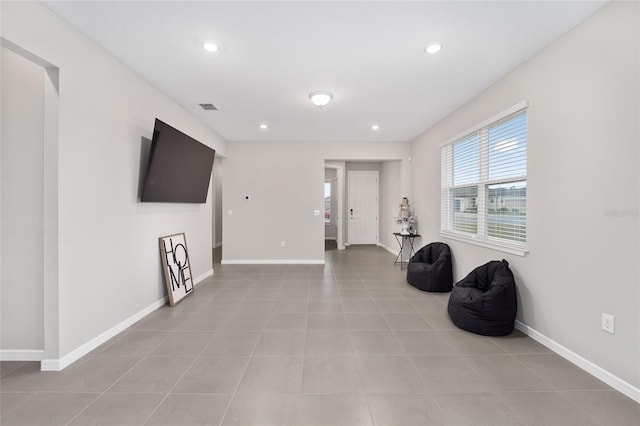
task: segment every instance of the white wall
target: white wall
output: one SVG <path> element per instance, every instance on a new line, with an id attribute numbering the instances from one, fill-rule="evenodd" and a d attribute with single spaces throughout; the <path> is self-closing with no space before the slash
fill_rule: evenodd
<path id="1" fill-rule="evenodd" d="M 325 239 L 330 239 L 337 240 L 337 230 L 336 217 L 340 217 L 343 215 L 337 213 L 336 209 L 337 207 L 337 202 L 336 197 L 337 191 L 337 169 L 325 168 L 325 183 L 330 180 L 331 184 L 331 222 L 325 224 Z"/>
<path id="2" fill-rule="evenodd" d="M 379 235 L 379 243 L 391 251 L 398 251 L 399 249 L 395 238 L 392 234 L 400 231 L 400 226 L 393 218 L 398 216 L 400 203 L 403 196 L 408 196 L 410 195 L 402 192 L 401 179 L 401 161 L 386 161 L 381 163 L 380 180 L 380 198 Z"/>
<path id="3" fill-rule="evenodd" d="M 385 160 L 400 160 L 408 158 L 409 143 L 331 143 L 259 142 L 235 142 L 228 145 L 228 157 L 225 161 L 225 171 L 223 200 L 225 213 L 223 224 L 224 241 L 223 258 L 224 263 L 258 261 L 282 262 L 287 261 L 320 263 L 324 261 L 324 246 L 323 191 L 325 160 L 339 159 L 380 161 Z M 409 163 L 405 160 L 403 164 L 403 185 L 409 188 Z M 320 210 L 320 216 L 313 216 L 314 210 Z M 286 241 L 286 247 L 281 247 L 281 241 Z M 233 216 L 228 216 L 228 210 L 232 210 Z M 246 195 L 250 195 L 250 200 L 245 200 Z"/>
<path id="4" fill-rule="evenodd" d="M 43 277 L 44 273 L 43 236 L 43 182 L 44 86 L 45 75 L 44 68 L 2 46 L 1 51 L 2 83 L 2 191 L 2 246 L 1 269 L 1 308 L 0 350 L 5 354 L 9 351 L 44 351 L 44 294 Z"/>
<path id="5" fill-rule="evenodd" d="M 211 272 L 212 222 L 211 199 L 205 204 L 169 204 L 141 203 L 137 202 L 142 139 L 151 139 L 154 119 L 158 117 L 225 155 L 226 142 L 206 126 L 91 41 L 77 32 L 38 2 L 2 2 L 2 37 L 57 66 L 60 70 L 58 192 L 60 346 L 57 356 L 63 357 L 162 298 L 165 292 L 161 274 L 157 238 L 174 232 L 186 232 L 193 276 L 198 277 Z"/>
<path id="6" fill-rule="evenodd" d="M 455 264 L 455 278 L 459 279 L 474 267 L 492 259 L 508 258 L 516 275 L 519 297 L 518 319 L 547 337 L 637 388 L 640 384 L 640 352 L 639 193 L 639 58 L 639 3 L 616 2 L 607 6 L 423 134 L 413 143 L 414 185 L 421 192 L 412 201 L 419 219 L 420 232 L 426 241 L 440 240 L 440 167 L 439 144 L 523 99 L 529 99 L 528 126 L 528 255 L 520 257 L 456 241 L 444 240 L 451 245 Z M 611 335 L 599 330 L 602 311 L 615 316 L 616 334 Z"/>
<path id="7" fill-rule="evenodd" d="M 214 248 L 219 247 L 222 243 L 222 189 L 223 167 L 223 159 L 217 155 L 214 162 L 213 179 L 213 183 L 214 187 L 213 192 L 214 197 L 213 208 L 213 219 L 212 228 L 213 233 L 212 242 Z"/>

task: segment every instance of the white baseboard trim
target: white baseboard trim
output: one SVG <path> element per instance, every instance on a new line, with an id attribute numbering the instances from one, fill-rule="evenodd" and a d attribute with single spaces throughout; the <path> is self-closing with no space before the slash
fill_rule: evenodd
<path id="1" fill-rule="evenodd" d="M 515 328 L 521 331 L 528 336 L 585 371 L 592 375 L 639 403 L 640 403 L 640 389 L 632 385 L 591 362 L 574 352 L 558 343 L 516 319 Z"/>
<path id="2" fill-rule="evenodd" d="M 44 359 L 44 351 L 42 351 L 43 355 L 39 360 L 41 360 L 41 371 L 60 371 L 121 332 L 145 317 L 149 314 L 166 304 L 168 300 L 167 295 L 153 303 L 106 331 L 59 359 Z M 194 286 L 213 274 L 213 268 L 194 279 Z"/>
<path id="3" fill-rule="evenodd" d="M 44 358 L 44 350 L 0 350 L 0 361 L 42 361 Z"/>
<path id="4" fill-rule="evenodd" d="M 274 260 L 235 260 L 222 260 L 220 264 L 237 265 L 262 264 L 267 265 L 273 264 L 273 265 L 296 264 L 325 265 L 325 259 L 311 260 L 303 260 L 299 259 L 291 260 L 280 259 Z"/>
<path id="5" fill-rule="evenodd" d="M 105 342 L 114 337 L 124 330 L 167 303 L 169 297 L 164 297 L 151 304 L 113 327 L 97 336 L 59 359 L 44 359 L 41 363 L 41 371 L 60 371 L 65 368 Z"/>
<path id="6" fill-rule="evenodd" d="M 211 269 L 207 271 L 194 279 L 194 286 L 198 284 L 207 278 L 213 275 L 215 270 Z"/>
<path id="7" fill-rule="evenodd" d="M 398 255 L 399 251 L 400 250 L 394 249 L 382 243 L 378 243 L 377 245 L 383 248 L 392 254 L 396 256 Z"/>

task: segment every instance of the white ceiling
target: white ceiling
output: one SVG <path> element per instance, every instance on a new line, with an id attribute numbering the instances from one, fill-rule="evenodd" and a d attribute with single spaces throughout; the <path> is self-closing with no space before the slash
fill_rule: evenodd
<path id="1" fill-rule="evenodd" d="M 46 1 L 48 7 L 91 38 L 230 141 L 409 141 L 600 8 L 605 2 L 502 1 L 490 2 L 326 2 L 252 2 Z M 333 101 L 322 109 L 311 104 L 307 94 L 317 90 L 330 90 L 334 95 Z M 427 55 L 423 49 L 434 40 L 443 43 L 443 49 L 437 55 Z M 200 44 L 208 40 L 215 41 L 222 48 L 214 54 L 205 51 Z M 203 111 L 198 103 L 213 103 L 220 111 Z M 373 123 L 381 125 L 378 132 L 370 130 Z M 264 121 L 270 127 L 265 131 L 258 127 Z"/>

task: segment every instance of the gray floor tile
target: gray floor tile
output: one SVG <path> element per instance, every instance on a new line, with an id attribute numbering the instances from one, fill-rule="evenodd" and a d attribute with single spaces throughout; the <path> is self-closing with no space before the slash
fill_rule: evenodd
<path id="1" fill-rule="evenodd" d="M 219 425 L 231 398 L 231 395 L 225 394 L 170 394 L 163 401 L 151 417 L 144 426 L 210 426 Z"/>
<path id="2" fill-rule="evenodd" d="M 308 297 L 310 301 L 315 300 L 340 300 L 340 296 L 338 292 L 337 287 L 333 287 L 310 288 L 308 293 Z"/>
<path id="3" fill-rule="evenodd" d="M 324 355 L 352 355 L 354 354 L 349 333 L 344 331 L 308 331 L 306 335 L 305 348 L 305 356 Z"/>
<path id="4" fill-rule="evenodd" d="M 206 356 L 223 355 L 232 356 L 230 355 L 247 356 L 251 355 L 261 333 L 253 332 L 219 332 L 213 336 L 201 354 Z"/>
<path id="5" fill-rule="evenodd" d="M 109 356 L 96 355 L 86 360 L 63 371 L 60 379 L 47 385 L 45 390 L 69 392 L 102 392 L 106 390 L 137 364 L 142 359 L 138 357 L 131 357 Z"/>
<path id="6" fill-rule="evenodd" d="M 166 339 L 155 348 L 150 354 L 150 356 L 185 357 L 195 356 L 199 355 L 209 342 L 216 334 L 209 332 L 178 332 L 173 332 L 168 334 Z"/>
<path id="7" fill-rule="evenodd" d="M 36 426 L 40 425 L 44 426 L 65 425 L 77 415 L 94 400 L 100 395 L 96 393 L 56 393 L 40 392 L 20 404 L 13 409 L 3 413 L 0 422 L 3 426 L 22 425 Z"/>
<path id="8" fill-rule="evenodd" d="M 220 331 L 254 331 L 258 332 L 262 330 L 270 314 L 232 314 L 220 328 Z"/>
<path id="9" fill-rule="evenodd" d="M 0 415 L 4 415 L 12 409 L 24 402 L 36 394 L 36 392 L 0 392 Z M 2 424 L 1 420 L 0 424 Z"/>
<path id="10" fill-rule="evenodd" d="M 400 330 L 393 332 L 408 355 L 456 355 L 457 353 L 451 345 L 445 340 L 441 338 L 438 332 L 434 330 L 415 331 L 403 331 Z"/>
<path id="11" fill-rule="evenodd" d="M 364 288 L 360 289 L 339 289 L 339 293 L 342 300 L 357 299 L 372 299 L 370 294 L 368 290 Z"/>
<path id="12" fill-rule="evenodd" d="M 296 420 L 299 394 L 236 394 L 231 403 L 222 423 L 223 426 L 269 426 L 292 425 L 296 424 Z"/>
<path id="13" fill-rule="evenodd" d="M 315 313 L 309 312 L 307 318 L 307 330 L 347 330 L 346 320 L 343 313 Z"/>
<path id="14" fill-rule="evenodd" d="M 426 330 L 431 328 L 427 322 L 419 315 L 415 313 L 383 313 L 385 319 L 393 331 L 394 330 Z"/>
<path id="15" fill-rule="evenodd" d="M 309 299 L 308 312 L 313 313 L 338 313 L 343 311 L 342 302 L 338 299 Z"/>
<path id="16" fill-rule="evenodd" d="M 536 355 L 517 355 L 516 358 L 528 368 L 557 390 L 582 390 L 611 389 L 608 385 L 566 360 L 555 354 L 540 354 Z"/>
<path id="17" fill-rule="evenodd" d="M 266 332 L 266 331 L 261 334 L 257 344 L 253 353 L 254 356 L 268 356 L 279 355 L 302 356 L 304 351 L 305 341 L 305 332 L 295 331 L 282 331 Z"/>
<path id="18" fill-rule="evenodd" d="M 168 334 L 167 332 L 157 331 L 151 331 L 133 330 L 111 344 L 105 347 L 97 353 L 101 355 L 136 356 L 146 356 L 151 352 L 165 340 Z"/>
<path id="19" fill-rule="evenodd" d="M 66 372 L 44 372 L 40 371 L 40 362 L 30 362 L 14 370 L 1 379 L 1 390 L 4 392 L 31 391 L 46 390 L 51 384 L 57 382 Z"/>
<path id="20" fill-rule="evenodd" d="M 370 395 L 367 397 L 374 421 L 376 426 L 395 426 L 399 425 L 408 426 L 425 426 L 448 425 L 442 412 L 431 396 L 424 394 L 416 394 L 414 395 Z"/>
<path id="21" fill-rule="evenodd" d="M 389 288 L 385 289 L 375 289 L 369 288 L 369 292 L 372 298 L 376 300 L 381 299 L 402 299 L 403 295 L 399 290 Z"/>
<path id="22" fill-rule="evenodd" d="M 363 289 L 365 288 L 363 284 L 359 279 L 349 280 L 337 279 L 336 281 L 336 285 L 338 289 Z"/>
<path id="23" fill-rule="evenodd" d="M 470 365 L 480 377 L 500 391 L 530 391 L 553 390 L 550 386 L 510 355 L 473 355 L 465 357 Z"/>
<path id="24" fill-rule="evenodd" d="M 359 377 L 358 368 L 355 358 L 351 356 L 313 356 L 304 358 L 303 367 L 302 392 L 316 394 L 334 394 L 357 393 L 361 392 L 362 388 Z"/>
<path id="25" fill-rule="evenodd" d="M 383 313 L 413 313 L 415 312 L 413 308 L 406 300 L 402 299 L 379 299 L 374 301 L 379 311 Z"/>
<path id="26" fill-rule="evenodd" d="M 566 391 L 560 392 L 565 396 L 576 404 L 589 415 L 605 425 L 612 426 L 636 426 L 640 425 L 640 404 L 632 400 L 619 392 L 612 390 L 600 390 L 596 391 Z"/>
<path id="27" fill-rule="evenodd" d="M 307 299 L 281 299 L 276 301 L 271 312 L 276 313 L 304 313 L 308 312 L 308 307 L 310 303 Z"/>
<path id="28" fill-rule="evenodd" d="M 172 331 L 179 330 L 182 326 L 183 322 L 196 316 L 196 312 L 186 312 L 174 313 L 170 312 L 165 309 L 159 309 L 151 314 L 146 318 L 135 324 L 133 328 L 137 330 L 150 331 Z"/>
<path id="29" fill-rule="evenodd" d="M 493 392 L 498 388 L 480 376 L 470 365 L 467 358 L 460 356 L 412 356 L 412 360 L 430 393 L 458 393 L 481 392 Z"/>
<path id="30" fill-rule="evenodd" d="M 237 356 L 201 356 L 191 365 L 182 378 L 173 388 L 172 393 L 233 393 L 237 386 L 247 365 L 249 358 Z"/>
<path id="31" fill-rule="evenodd" d="M 511 392 L 509 393 L 502 393 L 498 396 L 528 425 L 536 426 L 540 425 L 551 426 L 596 426 L 598 423 L 564 396 L 557 392 Z"/>
<path id="32" fill-rule="evenodd" d="M 511 335 L 499 337 L 492 337 L 491 340 L 505 352 L 511 354 L 532 354 L 551 353 L 550 350 L 539 343 L 535 341 L 518 330 L 514 330 Z"/>
<path id="33" fill-rule="evenodd" d="M 301 391 L 302 371 L 302 357 L 278 356 L 271 357 L 256 357 L 251 359 L 238 389 L 239 393 L 262 393 L 266 392 L 279 393 L 297 393 Z"/>
<path id="34" fill-rule="evenodd" d="M 246 299 L 238 306 L 234 312 L 236 314 L 263 314 L 270 313 L 273 309 L 276 302 L 274 296 L 274 300 L 262 300 Z"/>
<path id="35" fill-rule="evenodd" d="M 444 415 L 450 425 L 457 425 L 464 426 L 468 425 L 481 426 L 513 426 L 525 424 L 512 410 L 493 393 L 477 393 L 475 394 L 441 394 L 433 396 Z"/>
<path id="36" fill-rule="evenodd" d="M 640 424 L 640 406 L 516 330 L 510 337 L 484 337 L 455 328 L 447 314 L 448 293 L 438 294 L 419 291 L 406 283 L 406 272 L 393 265 L 393 256 L 379 247 L 351 247 L 326 253 L 327 265 L 215 265 L 216 275 L 203 281 L 192 295 L 174 307 L 162 307 L 61 372 L 41 372 L 39 363 L 0 362 L 1 424 L 63 424 L 71 420 L 77 424 L 158 425 L 351 425 L 484 425 L 602 425 L 623 426 Z"/>
<path id="37" fill-rule="evenodd" d="M 125 425 L 130 426 L 139 425 L 143 425 L 163 399 L 164 394 L 121 393 L 107 393 L 102 395 L 77 416 L 70 424 L 74 426 L 87 425 L 107 425 L 120 426 Z"/>
<path id="38" fill-rule="evenodd" d="M 440 330 L 439 332 L 442 339 L 452 346 L 460 354 L 504 354 L 504 351 L 497 346 L 489 337 L 474 334 L 461 330 L 455 329 L 457 330 Z"/>
<path id="39" fill-rule="evenodd" d="M 306 325 L 307 313 L 271 313 L 264 327 L 263 331 L 302 331 L 306 330 Z"/>
<path id="40" fill-rule="evenodd" d="M 109 392 L 127 392 L 150 393 L 165 393 L 169 392 L 186 371 L 196 358 L 194 357 L 185 358 L 167 357 L 147 357 L 138 363 L 109 389 Z"/>
<path id="41" fill-rule="evenodd" d="M 390 331 L 374 332 L 350 332 L 350 334 L 355 354 L 360 355 L 404 355 L 405 353 L 394 333 Z"/>
<path id="42" fill-rule="evenodd" d="M 372 313 L 345 313 L 348 327 L 350 331 L 385 331 L 390 329 L 382 314 L 374 312 Z"/>
<path id="43" fill-rule="evenodd" d="M 449 317 L 446 309 L 446 305 L 438 309 L 427 311 L 418 311 L 418 314 L 429 324 L 431 328 L 441 330 L 458 330 Z"/>
<path id="44" fill-rule="evenodd" d="M 375 301 L 370 299 L 342 299 L 342 306 L 345 313 L 376 313 L 380 311 Z"/>
<path id="45" fill-rule="evenodd" d="M 0 361 L 0 377 L 3 377 L 12 372 L 22 367 L 26 366 L 29 362 L 27 361 Z"/>
<path id="46" fill-rule="evenodd" d="M 213 332 L 222 328 L 226 321 L 230 318 L 231 314 L 225 313 L 224 314 L 207 312 L 206 314 L 201 313 L 190 317 L 181 322 L 177 329 L 181 331 L 188 331 Z"/>
<path id="47" fill-rule="evenodd" d="M 313 426 L 325 426 L 329 425 L 336 426 L 367 426 L 372 425 L 372 422 L 367 403 L 363 396 L 355 395 L 300 395 L 299 407 L 298 425 Z"/>
<path id="48" fill-rule="evenodd" d="M 422 297 L 413 297 L 407 299 L 407 303 L 412 306 L 415 311 L 422 312 L 427 312 L 442 311 L 443 306 L 441 302 L 435 298 L 429 295 L 425 295 Z"/>
<path id="49" fill-rule="evenodd" d="M 402 356 L 359 356 L 356 358 L 362 381 L 365 392 L 369 393 L 392 394 L 422 393 L 426 393 L 427 389 L 417 372 L 409 358 Z"/>

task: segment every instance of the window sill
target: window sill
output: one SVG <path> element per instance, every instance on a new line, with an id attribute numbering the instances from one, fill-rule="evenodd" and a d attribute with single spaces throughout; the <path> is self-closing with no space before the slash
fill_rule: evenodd
<path id="1" fill-rule="evenodd" d="M 519 256 L 525 256 L 528 252 L 527 248 L 521 245 L 504 243 L 479 236 L 469 236 L 445 231 L 441 231 L 440 234 L 442 237 L 475 245 L 500 251 Z"/>

